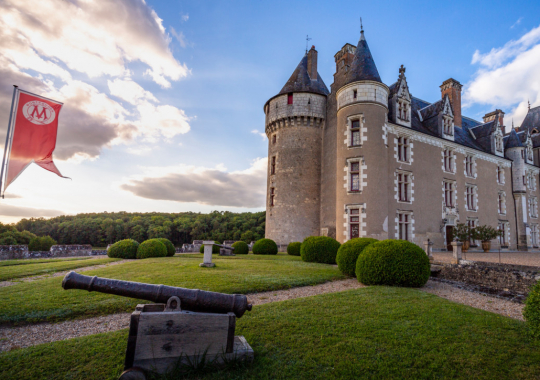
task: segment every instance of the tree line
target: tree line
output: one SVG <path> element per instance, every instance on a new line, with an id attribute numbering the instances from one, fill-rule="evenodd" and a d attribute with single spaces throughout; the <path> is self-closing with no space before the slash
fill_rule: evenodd
<path id="1" fill-rule="evenodd" d="M 176 246 L 180 246 L 185 243 L 190 243 L 194 240 L 213 240 L 221 242 L 225 240 L 241 240 L 248 243 L 263 238 L 265 231 L 265 212 L 247 213 L 238 213 L 214 211 L 208 214 L 190 212 L 180 213 L 130 213 L 126 212 L 100 213 L 92 213 L 72 215 L 65 215 L 49 219 L 39 218 L 22 219 L 13 226 L 20 232 L 27 231 L 38 236 L 50 236 L 60 244 L 90 244 L 95 247 L 102 247 L 120 240 L 130 238 L 140 242 L 153 238 L 167 238 Z"/>

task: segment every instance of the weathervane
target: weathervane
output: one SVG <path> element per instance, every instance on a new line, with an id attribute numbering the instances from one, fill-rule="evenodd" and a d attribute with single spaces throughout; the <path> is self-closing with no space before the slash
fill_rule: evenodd
<path id="1" fill-rule="evenodd" d="M 308 51 L 308 46 L 309 40 L 311 40 L 313 39 L 308 37 L 310 36 L 306 35 L 306 54 Z"/>

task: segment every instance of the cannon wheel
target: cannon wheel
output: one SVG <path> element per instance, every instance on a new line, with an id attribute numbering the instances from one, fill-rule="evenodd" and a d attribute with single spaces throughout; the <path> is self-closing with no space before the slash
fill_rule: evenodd
<path id="1" fill-rule="evenodd" d="M 118 379 L 119 380 L 147 380 L 147 379 L 143 371 L 143 370 L 136 368 L 130 368 L 122 373 Z"/>

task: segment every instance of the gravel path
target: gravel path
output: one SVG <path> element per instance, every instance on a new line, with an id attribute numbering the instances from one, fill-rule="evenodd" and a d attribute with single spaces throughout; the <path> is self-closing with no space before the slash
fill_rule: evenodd
<path id="1" fill-rule="evenodd" d="M 540 252 L 501 252 L 501 263 L 530 266 L 540 266 Z M 468 252 L 463 254 L 463 259 L 475 261 L 499 263 L 499 252 Z M 451 263 L 452 256 L 452 252 L 432 252 L 435 260 L 447 263 Z"/>
<path id="2" fill-rule="evenodd" d="M 77 268 L 65 271 L 61 271 L 50 274 L 40 275 L 21 278 L 11 281 L 0 281 L 0 287 L 10 286 L 22 282 L 30 282 L 47 278 L 64 276 L 71 271 L 82 272 L 106 267 L 120 264 L 135 260 L 121 260 L 119 261 L 111 262 L 109 263 L 91 266 Z"/>

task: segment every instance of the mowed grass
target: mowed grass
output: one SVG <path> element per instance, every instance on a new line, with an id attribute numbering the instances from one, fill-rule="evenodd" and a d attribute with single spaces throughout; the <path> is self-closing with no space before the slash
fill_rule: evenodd
<path id="1" fill-rule="evenodd" d="M 300 258 L 281 254 L 274 256 L 241 255 L 230 257 L 221 257 L 214 255 L 215 268 L 201 268 L 202 254 L 178 255 L 173 257 L 138 260 L 85 272 L 84 275 L 95 275 L 108 278 L 221 292 L 242 294 L 316 284 L 344 278 L 335 266 L 302 262 Z M 124 311 L 131 311 L 141 300 L 80 290 L 63 290 L 61 286 L 62 277 L 54 277 L 36 281 L 0 288 L 0 297 L 2 304 L 0 311 L 0 324 L 23 323 L 45 321 L 54 321 L 108 314 Z"/>
<path id="2" fill-rule="evenodd" d="M 540 379 L 540 343 L 529 338 L 525 323 L 481 310 L 458 304 L 415 289 L 380 287 L 369 287 L 360 289 L 256 306 L 237 322 L 236 334 L 245 336 L 255 352 L 255 362 L 247 368 L 201 374 L 195 378 L 210 379 L 468 379 Z M 127 339 L 127 329 L 116 332 L 85 337 L 22 349 L 0 354 L 0 379 L 59 379 L 114 380 L 121 373 Z"/>
<path id="3" fill-rule="evenodd" d="M 26 259 L 4 260 L 0 261 L 0 267 L 6 266 L 19 265 L 24 265 L 42 263 L 46 263 L 64 261 L 72 261 L 85 260 L 94 259 L 97 257 L 90 256 L 86 257 L 77 257 L 55 258 L 31 259 Z"/>
<path id="4" fill-rule="evenodd" d="M 102 258 L 98 259 L 83 260 L 74 260 L 60 261 L 17 264 L 16 265 L 0 266 L 0 281 L 4 281 L 9 280 L 36 275 L 51 274 L 56 272 L 79 268 L 96 265 L 104 264 L 120 260 L 121 259 Z"/>

